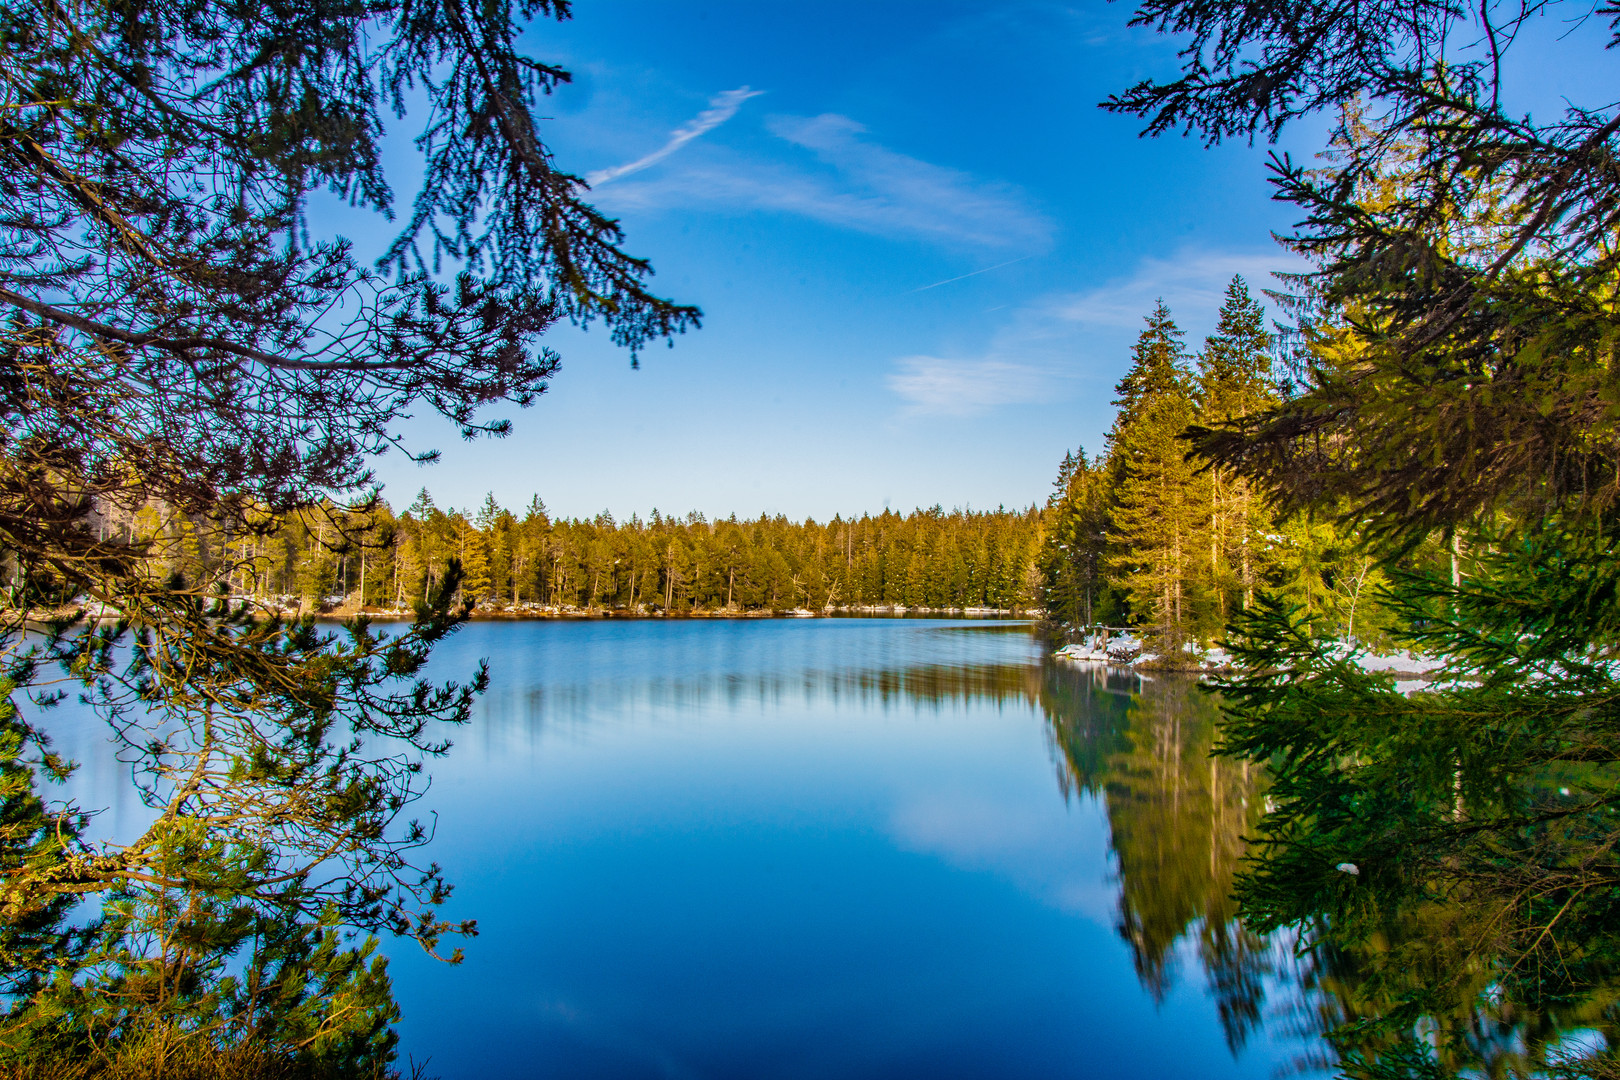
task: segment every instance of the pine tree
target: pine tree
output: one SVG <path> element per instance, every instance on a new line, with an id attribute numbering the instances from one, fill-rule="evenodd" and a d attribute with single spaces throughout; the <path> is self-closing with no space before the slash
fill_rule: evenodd
<path id="1" fill-rule="evenodd" d="M 1090 462 L 1083 448 L 1076 454 L 1066 454 L 1059 473 L 1062 486 L 1049 504 L 1050 523 L 1045 532 L 1039 562 L 1041 572 L 1039 595 L 1048 619 L 1074 627 L 1107 623 L 1122 616 L 1119 597 L 1107 574 L 1108 534 L 1111 528 L 1112 474 L 1106 459 Z"/>
<path id="2" fill-rule="evenodd" d="M 1066 494 L 1075 471 L 1086 466 L 1084 451 L 1082 447 L 1078 455 L 1073 452 L 1066 452 L 1059 469 L 1052 494 L 1048 496 L 1047 505 L 1053 508 Z"/>
<path id="3" fill-rule="evenodd" d="M 1200 451 L 1260 482 L 1286 511 L 1311 510 L 1373 540 L 1395 582 L 1385 597 L 1390 633 L 1402 644 L 1445 659 L 1444 676 L 1410 694 L 1357 664 L 1299 606 L 1261 596 L 1233 635 L 1247 672 L 1226 687 L 1225 752 L 1268 767 L 1274 780 L 1239 894 L 1245 921 L 1260 930 L 1292 926 L 1328 999 L 1319 1010 L 1348 1077 L 1616 1076 L 1620 1063 L 1614 1031 L 1620 951 L 1620 778 L 1616 611 L 1620 490 L 1620 401 L 1615 375 L 1619 120 L 1612 96 L 1572 103 L 1551 118 L 1511 113 L 1515 74 L 1544 70 L 1508 56 L 1537 7 L 1151 0 L 1136 19 L 1178 36 L 1184 70 L 1175 82 L 1142 81 L 1109 104 L 1147 117 L 1149 131 L 1195 131 L 1211 141 L 1263 132 L 1274 140 L 1294 118 L 1337 110 L 1328 169 L 1281 164 L 1273 183 L 1302 223 L 1287 242 L 1313 263 L 1297 298 L 1302 319 L 1296 392 L 1261 414 L 1199 434 Z M 1442 556 L 1427 571 L 1401 572 L 1425 551 Z M 1309 573 L 1336 593 L 1347 574 Z M 1489 44 L 1473 56 L 1453 45 L 1468 37 Z M 1330 543 L 1299 544 L 1324 564 Z M 1359 101 L 1376 110 L 1376 124 L 1344 103 Z"/>
<path id="4" fill-rule="evenodd" d="M 1110 438 L 1110 460 L 1116 463 L 1116 504 L 1113 515 L 1116 544 L 1110 567 L 1119 573 L 1134 615 L 1152 627 L 1162 653 L 1174 659 L 1187 638 L 1211 630 L 1205 603 L 1208 593 L 1207 563 L 1199 557 L 1206 543 L 1208 517 L 1200 479 L 1181 436 L 1197 416 L 1181 335 L 1162 300 L 1148 318 L 1134 350 L 1131 367 L 1118 385 L 1117 416 Z"/>
<path id="5" fill-rule="evenodd" d="M 452 516 L 455 539 L 464 574 L 463 601 L 474 606 L 490 598 L 492 586 L 487 538 L 477 527 L 462 514 L 457 513 Z"/>
<path id="6" fill-rule="evenodd" d="M 407 853 L 424 835 L 396 817 L 420 792 L 420 756 L 442 752 L 423 724 L 466 719 L 471 696 L 417 679 L 430 649 L 456 622 L 449 589 L 427 589 L 414 627 L 382 638 L 358 624 L 338 635 L 251 604 L 225 608 L 231 583 L 219 540 L 284 534 L 276 587 L 324 594 L 353 541 L 335 526 L 372 485 L 367 459 L 397 445 L 398 422 L 423 408 L 447 417 L 468 437 L 507 430 L 480 410 L 535 401 L 560 363 L 538 338 L 560 320 L 599 321 L 630 352 L 696 325 L 698 312 L 647 293 L 648 263 L 622 250 L 619 226 L 583 201 L 584 183 L 556 168 L 538 126 L 546 98 L 569 74 L 520 51 L 518 37 L 532 21 L 568 18 L 568 0 L 337 3 L 52 5 L 0 0 L 0 187 L 0 352 L 7 368 L 0 444 L 0 536 L 12 601 L 94 599 L 112 618 L 79 626 L 68 641 L 7 619 L 0 640 L 9 675 L 77 680 L 102 713 L 157 820 L 137 843 L 80 844 L 62 811 L 57 845 L 4 875 L 8 911 L 46 910 L 59 898 L 112 897 L 94 928 L 112 933 L 129 910 L 157 911 L 179 896 L 197 912 L 175 935 L 204 934 L 214 916 L 276 927 L 290 1018 L 306 990 L 330 1013 L 389 1019 L 385 983 L 344 980 L 325 946 L 347 931 L 391 931 L 432 944 L 445 929 L 433 913 L 446 892 L 435 868 L 412 866 Z M 253 964 L 219 937 L 161 978 L 196 980 L 186 1027 L 164 1011 L 131 1009 L 113 1031 L 83 1032 L 67 1061 L 115 1064 L 120 1047 L 165 1024 L 210 1042 L 269 1030 L 222 1027 L 207 1012 Z M 315 191 L 402 226 L 376 267 L 307 211 Z M 107 945 L 146 975 L 108 985 L 97 1006 L 115 1011 L 165 958 L 161 914 Z M 356 1076 L 388 1063 L 309 1030 L 272 1048 Z M 129 514 L 153 505 L 184 527 L 135 536 L 100 529 L 114 508 Z M 36 687 L 21 679 L 8 702 L 30 727 L 50 725 Z M 421 152 L 400 214 L 390 137 Z M 64 949 L 53 987 L 97 985 Z M 295 518 L 318 511 L 334 524 L 306 548 Z M 332 920 L 312 909 L 311 889 L 337 906 Z"/>
<path id="7" fill-rule="evenodd" d="M 1266 332 L 1264 309 L 1251 296 L 1241 276 L 1234 276 L 1228 287 L 1216 327 L 1198 358 L 1199 425 L 1221 425 L 1264 411 L 1279 400 L 1271 368 L 1271 336 Z M 1249 607 L 1263 574 L 1264 537 L 1270 530 L 1271 516 L 1260 487 L 1239 473 L 1216 462 L 1207 465 L 1209 492 L 1209 570 L 1223 623 L 1230 609 Z"/>
<path id="8" fill-rule="evenodd" d="M 1160 298 L 1151 314 L 1145 318 L 1146 325 L 1132 351 L 1131 366 L 1116 386 L 1116 415 L 1110 438 L 1110 444 L 1117 440 L 1119 433 L 1134 425 L 1151 402 L 1167 394 L 1186 396 L 1189 390 L 1185 351 L 1180 340 L 1185 334 L 1175 324 L 1164 301 Z"/>

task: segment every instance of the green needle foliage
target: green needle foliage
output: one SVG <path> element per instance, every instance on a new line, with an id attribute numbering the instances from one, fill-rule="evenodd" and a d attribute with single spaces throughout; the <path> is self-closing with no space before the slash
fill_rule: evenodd
<path id="1" fill-rule="evenodd" d="M 1197 417 L 1191 377 L 1179 339 L 1181 335 L 1162 300 L 1148 320 L 1134 351 L 1132 366 L 1118 384 L 1118 412 L 1110 440 L 1110 455 L 1119 468 L 1113 522 L 1120 546 L 1112 567 L 1120 576 L 1131 607 L 1158 629 L 1159 648 L 1164 655 L 1177 656 L 1202 604 L 1202 552 L 1207 548 L 1204 485 L 1195 479 L 1197 465 L 1189 461 L 1179 436 Z"/>
<path id="2" fill-rule="evenodd" d="M 470 437 L 508 430 L 480 413 L 493 402 L 533 403 L 560 362 L 537 338 L 559 320 L 598 321 L 631 352 L 696 325 L 700 313 L 647 292 L 648 263 L 622 251 L 619 228 L 584 201 L 585 183 L 556 168 L 536 126 L 545 98 L 568 73 L 519 53 L 514 42 L 530 22 L 569 16 L 567 0 L 486 3 L 302 0 L 267 5 L 183 0 L 0 0 L 0 558 L 7 585 L 0 632 L 0 874 L 0 1067 L 155 1075 L 212 1061 L 264 1075 L 379 1073 L 391 1061 L 394 1008 L 371 934 L 405 935 L 434 950 L 445 934 L 471 932 L 436 915 L 450 888 L 416 853 L 430 836 L 407 812 L 423 789 L 422 763 L 443 752 L 486 680 L 481 669 L 464 685 L 423 680 L 429 650 L 465 616 L 462 563 L 438 552 L 410 629 L 386 636 L 359 619 L 334 632 L 246 601 L 254 551 L 292 520 L 321 519 L 297 577 L 319 596 L 334 586 L 334 555 L 382 545 L 367 458 L 400 447 L 393 422 L 420 407 L 442 414 Z M 51 797 L 50 784 L 73 770 L 50 749 L 50 705 L 72 693 L 101 715 L 151 817 L 137 838 L 96 837 L 92 811 Z M 391 219 L 395 197 L 382 166 L 385 129 L 411 114 L 425 169 L 402 228 L 378 265 L 361 265 L 347 241 L 314 231 L 307 201 L 319 190 Z M 476 593 L 492 570 L 478 549 L 466 558 Z"/>
<path id="3" fill-rule="evenodd" d="M 1355 541 L 1389 636 L 1446 664 L 1436 681 L 1399 694 L 1388 675 L 1365 672 L 1297 600 L 1262 598 L 1231 630 L 1249 673 L 1229 683 L 1224 752 L 1272 768 L 1272 806 L 1239 893 L 1245 918 L 1259 928 L 1295 927 L 1321 1014 L 1348 1076 L 1613 1075 L 1620 1071 L 1620 863 L 1620 744 L 1616 620 L 1620 392 L 1615 383 L 1619 117 L 1612 102 L 1541 120 L 1509 113 L 1503 81 L 1508 51 L 1553 4 L 1298 4 L 1153 0 L 1137 9 L 1136 22 L 1186 36 L 1178 79 L 1140 82 L 1107 105 L 1146 118 L 1149 132 L 1196 131 L 1209 140 L 1276 135 L 1294 119 L 1325 109 L 1338 115 L 1322 169 L 1273 158 L 1275 193 L 1302 213 L 1286 242 L 1314 264 L 1288 299 L 1301 322 L 1284 351 L 1294 393 L 1257 411 L 1193 428 L 1192 445 L 1217 468 L 1255 483 L 1283 514 L 1303 514 Z M 1604 7 L 1611 47 L 1620 42 L 1620 12 Z"/>
<path id="4" fill-rule="evenodd" d="M 1400 576 L 1387 599 L 1403 645 L 1451 659 L 1436 690 L 1405 695 L 1351 661 L 1340 644 L 1314 635 L 1294 610 L 1269 599 L 1239 621 L 1239 653 L 1252 672 L 1222 685 L 1229 712 L 1221 752 L 1270 766 L 1274 809 L 1258 827 L 1259 855 L 1238 889 L 1245 917 L 1257 929 L 1310 926 L 1346 1014 L 1328 1032 L 1347 1051 L 1404 1046 L 1428 1018 L 1436 1024 L 1441 1064 L 1459 1070 L 1484 1055 L 1499 1069 L 1540 1069 L 1562 1031 L 1592 1025 L 1614 1035 L 1620 991 L 1620 625 L 1614 615 L 1620 569 L 1614 538 L 1549 529 L 1481 556 L 1460 588 L 1444 576 Z M 1502 1046 L 1481 1042 L 1482 1030 L 1501 1028 Z"/>

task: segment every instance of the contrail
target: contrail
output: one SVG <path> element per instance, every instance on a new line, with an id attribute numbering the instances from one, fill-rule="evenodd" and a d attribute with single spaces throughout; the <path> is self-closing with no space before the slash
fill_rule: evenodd
<path id="1" fill-rule="evenodd" d="M 731 119 L 746 100 L 764 93 L 744 86 L 737 89 L 723 92 L 710 99 L 708 108 L 687 124 L 673 131 L 665 145 L 645 156 L 629 163 L 591 172 L 586 177 L 587 183 L 595 187 L 646 168 L 668 157 L 685 144 Z"/>
<path id="2" fill-rule="evenodd" d="M 1024 256 L 965 274 L 940 281 L 907 291 L 900 295 L 908 295 L 942 286 L 1005 267 L 1031 258 L 1034 256 Z"/>

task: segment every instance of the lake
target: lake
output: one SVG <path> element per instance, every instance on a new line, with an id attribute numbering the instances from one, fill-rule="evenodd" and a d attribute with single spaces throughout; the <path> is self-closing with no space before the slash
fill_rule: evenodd
<path id="1" fill-rule="evenodd" d="M 403 1019 L 401 1050 L 446 1080 L 477 1077 L 1268 1077 L 1297 1070 L 1312 1051 L 1285 949 L 1240 930 L 1226 895 L 1259 800 L 1261 778 L 1209 757 L 1215 707 L 1192 684 L 1054 663 L 1021 623 L 910 619 L 473 623 L 438 650 L 433 673 L 455 678 L 488 657 L 493 683 L 419 808 L 438 814 L 432 856 L 458 886 L 446 916 L 480 921 L 462 964 L 452 968 L 395 941 L 388 948 Z"/>

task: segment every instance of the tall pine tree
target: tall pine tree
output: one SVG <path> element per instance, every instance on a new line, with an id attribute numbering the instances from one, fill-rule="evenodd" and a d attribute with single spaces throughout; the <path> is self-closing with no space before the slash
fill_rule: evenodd
<path id="1" fill-rule="evenodd" d="M 1197 416 L 1192 379 L 1178 329 L 1162 299 L 1149 317 L 1133 351 L 1131 368 L 1118 384 L 1118 413 L 1109 440 L 1118 475 L 1114 524 L 1117 546 L 1111 566 L 1119 574 L 1138 622 L 1151 627 L 1165 655 L 1175 655 L 1190 636 L 1209 631 L 1207 560 L 1199 556 L 1207 547 L 1207 516 L 1203 485 L 1180 437 Z"/>
<path id="2" fill-rule="evenodd" d="M 1202 424 L 1221 424 L 1257 413 L 1277 403 L 1278 395 L 1271 368 L 1271 335 L 1266 331 L 1264 308 L 1252 298 L 1241 275 L 1229 283 L 1214 334 L 1207 339 L 1198 361 L 1197 395 Z M 1271 516 L 1262 494 L 1253 482 L 1218 462 L 1208 466 L 1209 520 L 1209 569 L 1222 622 L 1231 609 L 1252 604 Z"/>
<path id="3" fill-rule="evenodd" d="M 1048 619 L 1076 627 L 1106 623 L 1123 617 L 1118 590 L 1108 581 L 1107 561 L 1111 490 L 1108 458 L 1090 461 L 1082 448 L 1077 454 L 1066 454 L 1061 466 L 1055 492 L 1049 500 L 1050 525 L 1046 531 L 1039 560 L 1042 581 L 1040 594 Z"/>

